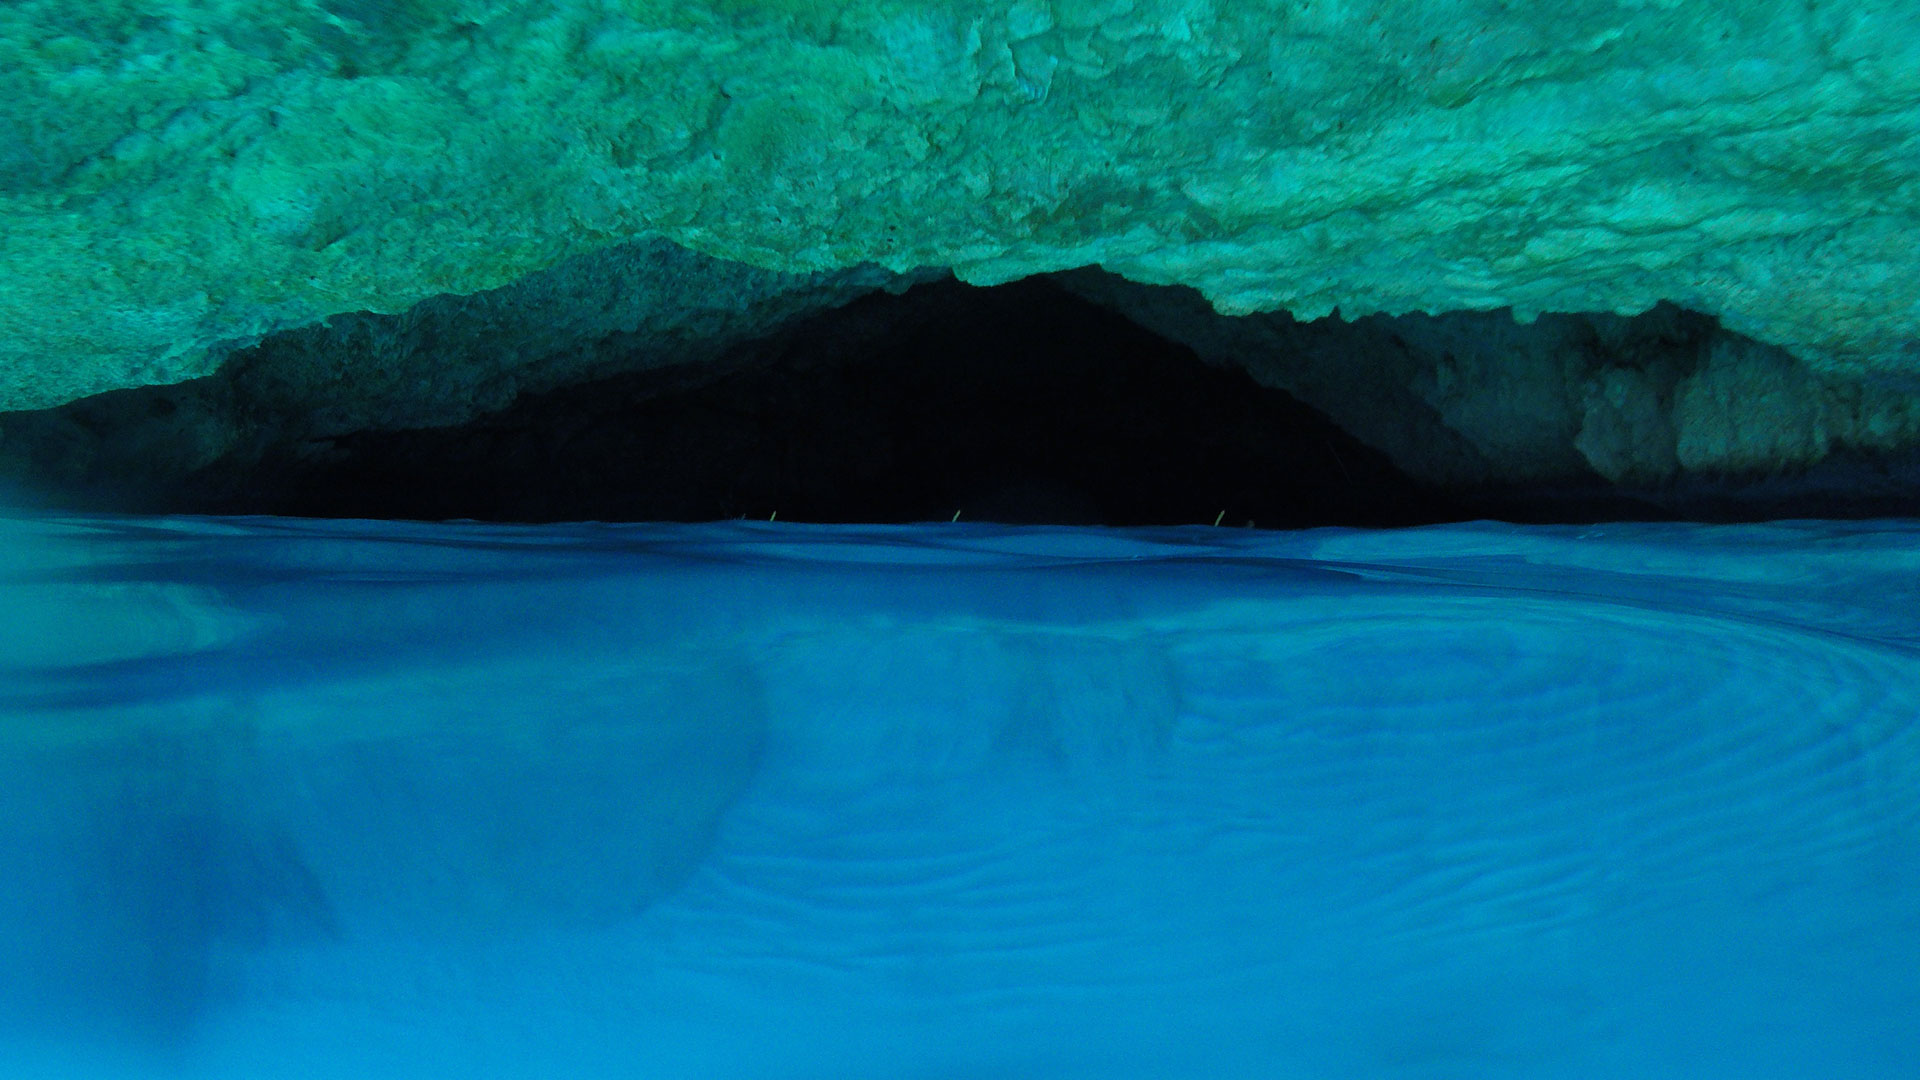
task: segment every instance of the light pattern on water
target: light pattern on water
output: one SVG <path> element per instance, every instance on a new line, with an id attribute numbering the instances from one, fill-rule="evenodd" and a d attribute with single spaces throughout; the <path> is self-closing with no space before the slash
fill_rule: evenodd
<path id="1" fill-rule="evenodd" d="M 1484 524 L 1388 533 L 730 525 L 506 528 L 264 520 L 27 519 L 0 524 L 0 1077 L 442 1077 L 1902 1077 L 1920 1072 L 1920 529 L 1912 523 L 1526 528 Z"/>

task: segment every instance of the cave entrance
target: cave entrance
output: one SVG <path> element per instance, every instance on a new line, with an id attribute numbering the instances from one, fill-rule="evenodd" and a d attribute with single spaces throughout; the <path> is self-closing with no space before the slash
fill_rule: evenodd
<path id="1" fill-rule="evenodd" d="M 453 428 L 349 434 L 320 449 L 270 455 L 240 475 L 204 474 L 183 501 L 195 510 L 323 516 L 520 521 L 767 519 L 820 522 L 987 521 L 1105 525 L 1254 524 L 1262 527 L 1405 524 L 1445 515 L 1384 458 L 1284 392 L 1262 387 L 1240 370 L 1217 366 L 1044 278 L 987 288 L 944 281 L 893 294 L 882 291 L 801 321 L 712 365 L 632 374 L 523 397 L 507 410 Z"/>

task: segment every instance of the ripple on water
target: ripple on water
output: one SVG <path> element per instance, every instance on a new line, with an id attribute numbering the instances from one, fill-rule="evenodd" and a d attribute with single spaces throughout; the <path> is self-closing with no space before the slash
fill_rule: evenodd
<path id="1" fill-rule="evenodd" d="M 4 598 L 27 615 L 0 642 L 52 669 L 0 690 L 0 709 L 91 734 L 45 741 L 20 722 L 0 749 L 0 847 L 23 872 L 1 879 L 0 1005 L 55 998 L 153 1013 L 209 1062 L 244 1044 L 269 1061 L 450 1055 L 528 1063 L 527 1075 L 1176 1075 L 1515 1076 L 1682 1075 L 1836 1075 L 1818 1062 L 1920 1060 L 1893 1027 L 1920 1007 L 1909 954 L 1920 934 L 1920 684 L 1911 527 L 1525 529 L 1487 524 L 1401 533 L 790 528 L 764 525 L 524 528 L 233 521 L 58 525 L 88 550 L 34 549 Z M 110 596 L 115 633 L 77 638 L 55 600 Z M 564 1068 L 584 1048 L 614 1065 Z"/>

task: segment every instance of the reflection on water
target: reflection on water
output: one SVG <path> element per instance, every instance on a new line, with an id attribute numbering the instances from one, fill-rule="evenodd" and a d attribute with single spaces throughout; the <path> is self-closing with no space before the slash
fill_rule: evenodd
<path id="1" fill-rule="evenodd" d="M 512 528 L 254 520 L 24 519 L 0 524 L 0 1077 L 442 1077 L 1886 1077 L 1920 1069 L 1920 540 L 1914 523 L 1536 528 L 1478 525 L 1388 533 L 729 525 Z"/>

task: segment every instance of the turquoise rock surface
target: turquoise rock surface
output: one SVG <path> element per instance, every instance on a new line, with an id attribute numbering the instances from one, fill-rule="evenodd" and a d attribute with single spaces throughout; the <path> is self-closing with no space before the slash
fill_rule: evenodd
<path id="1" fill-rule="evenodd" d="M 1897 2 L 1706 3 L 1683 0 L 1578 0 L 1546 6 L 1471 0 L 1228 2 L 1224 0 L 872 0 L 844 3 L 618 0 L 276 0 L 26 0 L 0 7 L 0 409 L 40 408 L 113 388 L 174 382 L 210 373 L 235 348 L 348 311 L 398 312 L 436 294 L 480 292 L 618 243 L 655 239 L 769 271 L 804 274 L 872 264 L 894 272 L 941 266 L 980 284 L 1095 263 L 1142 284 L 1188 284 L 1228 315 L 1285 309 L 1297 317 L 1498 309 L 1635 314 L 1666 300 L 1787 353 L 1822 378 L 1896 378 L 1920 365 L 1920 8 Z"/>

